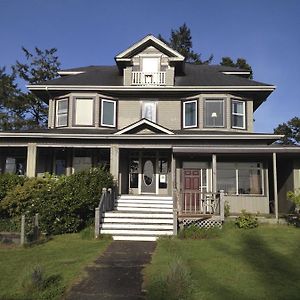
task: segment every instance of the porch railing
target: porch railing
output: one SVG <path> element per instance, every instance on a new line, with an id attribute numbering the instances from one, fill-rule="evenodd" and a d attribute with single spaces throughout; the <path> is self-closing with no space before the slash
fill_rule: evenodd
<path id="1" fill-rule="evenodd" d="M 95 237 L 98 238 L 100 233 L 100 227 L 103 220 L 103 214 L 107 211 L 111 211 L 114 209 L 116 196 L 116 188 L 114 187 L 112 188 L 103 188 L 98 207 L 95 208 Z"/>
<path id="2" fill-rule="evenodd" d="M 176 193 L 177 201 L 177 210 L 179 216 L 188 216 L 186 215 L 195 216 L 204 215 L 208 216 L 211 215 L 216 215 L 220 216 L 223 221 L 224 219 L 224 191 L 220 191 L 219 193 L 205 193 L 198 190 L 190 190 L 188 191 L 179 191 Z"/>
<path id="3" fill-rule="evenodd" d="M 133 71 L 132 74 L 132 85 L 141 85 L 145 86 L 150 85 L 165 85 L 166 83 L 166 72 L 148 72 L 146 73 L 138 71 Z"/>

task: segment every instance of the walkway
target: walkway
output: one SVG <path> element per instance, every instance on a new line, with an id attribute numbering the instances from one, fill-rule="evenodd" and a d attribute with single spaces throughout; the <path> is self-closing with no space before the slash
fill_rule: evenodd
<path id="1" fill-rule="evenodd" d="M 113 241 L 101 257 L 98 258 L 93 266 L 87 268 L 87 277 L 76 285 L 72 287 L 66 298 L 68 300 L 136 300 L 144 299 L 142 291 L 142 284 L 143 280 L 141 272 L 145 265 L 149 263 L 156 246 L 155 242 L 116 241 L 115 241 Z"/>

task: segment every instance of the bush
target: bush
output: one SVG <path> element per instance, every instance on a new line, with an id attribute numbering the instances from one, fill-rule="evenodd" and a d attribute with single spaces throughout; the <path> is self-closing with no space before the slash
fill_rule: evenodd
<path id="1" fill-rule="evenodd" d="M 249 213 L 248 213 L 244 210 L 243 209 L 241 215 L 237 218 L 235 223 L 239 228 L 248 229 L 254 228 L 258 227 L 258 221 L 256 217 Z"/>
<path id="2" fill-rule="evenodd" d="M 192 225 L 190 226 L 185 228 L 179 231 L 178 237 L 182 239 L 195 239 L 193 240 L 201 239 L 205 239 L 214 238 L 220 235 L 220 229 L 216 227 L 207 229 L 205 228 L 198 227 L 197 225 Z"/>
<path id="3" fill-rule="evenodd" d="M 293 192 L 291 191 L 290 190 L 287 194 L 288 199 L 292 201 L 295 205 L 295 210 L 299 212 L 300 210 L 300 189 L 297 189 L 297 190 Z"/>
<path id="4" fill-rule="evenodd" d="M 94 216 L 94 209 L 98 204 L 103 187 L 112 187 L 113 183 L 113 179 L 111 175 L 102 168 L 96 168 L 89 171 L 83 171 L 70 176 L 64 176 L 57 178 L 50 177 L 44 178 L 31 178 L 25 181 L 23 185 L 16 186 L 13 190 L 8 193 L 0 204 L 0 207 L 7 212 L 10 217 L 19 216 L 24 213 L 30 222 L 33 216 L 39 212 L 39 224 L 42 232 L 49 234 L 58 234 L 76 232 L 89 225 Z"/>
<path id="5" fill-rule="evenodd" d="M 229 201 L 225 201 L 224 206 L 224 215 L 226 218 L 230 216 L 230 206 L 228 202 Z"/>

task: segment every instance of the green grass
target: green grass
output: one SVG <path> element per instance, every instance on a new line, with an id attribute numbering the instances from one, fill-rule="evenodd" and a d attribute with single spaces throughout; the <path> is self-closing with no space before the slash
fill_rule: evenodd
<path id="1" fill-rule="evenodd" d="M 162 239 L 158 241 L 158 245 L 152 259 L 152 263 L 145 269 L 145 287 L 148 292 L 148 299 L 203 299 L 207 300 L 230 299 L 300 299 L 300 230 L 291 226 L 259 226 L 258 228 L 246 230 L 234 228 L 233 224 L 227 224 L 218 237 L 211 239 L 194 240 L 184 239 Z M 183 278 L 184 284 L 178 284 L 178 278 Z M 179 275 L 174 273 L 174 266 L 177 266 Z M 178 268 L 178 261 L 182 267 Z M 185 271 L 181 275 L 180 269 Z"/>
<path id="2" fill-rule="evenodd" d="M 93 240 L 83 239 L 80 234 L 69 234 L 56 236 L 51 240 L 46 243 L 26 248 L 20 247 L 10 247 L 0 246 L 0 299 L 10 300 L 15 299 L 61 299 L 64 292 L 71 284 L 80 279 L 84 274 L 83 270 L 85 266 L 94 261 L 104 250 L 110 241 L 108 239 L 104 240 Z"/>

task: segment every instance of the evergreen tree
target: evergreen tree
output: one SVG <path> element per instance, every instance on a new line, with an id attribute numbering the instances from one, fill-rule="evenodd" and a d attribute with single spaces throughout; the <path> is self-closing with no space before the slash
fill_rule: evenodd
<path id="1" fill-rule="evenodd" d="M 251 66 L 247 63 L 246 59 L 242 58 L 238 58 L 235 63 L 230 57 L 222 57 L 222 59 L 220 63 L 220 65 L 226 66 L 233 67 L 240 69 L 244 69 L 250 71 L 250 75 L 249 76 L 250 79 L 253 79 L 253 72 Z"/>
<path id="2" fill-rule="evenodd" d="M 294 144 L 298 144 L 299 146 L 300 140 L 300 118 L 296 117 L 295 117 L 286 122 L 280 124 L 274 129 L 274 133 L 277 134 L 281 134 L 285 136 L 279 141 L 279 142 L 283 144 L 293 145 Z"/>

